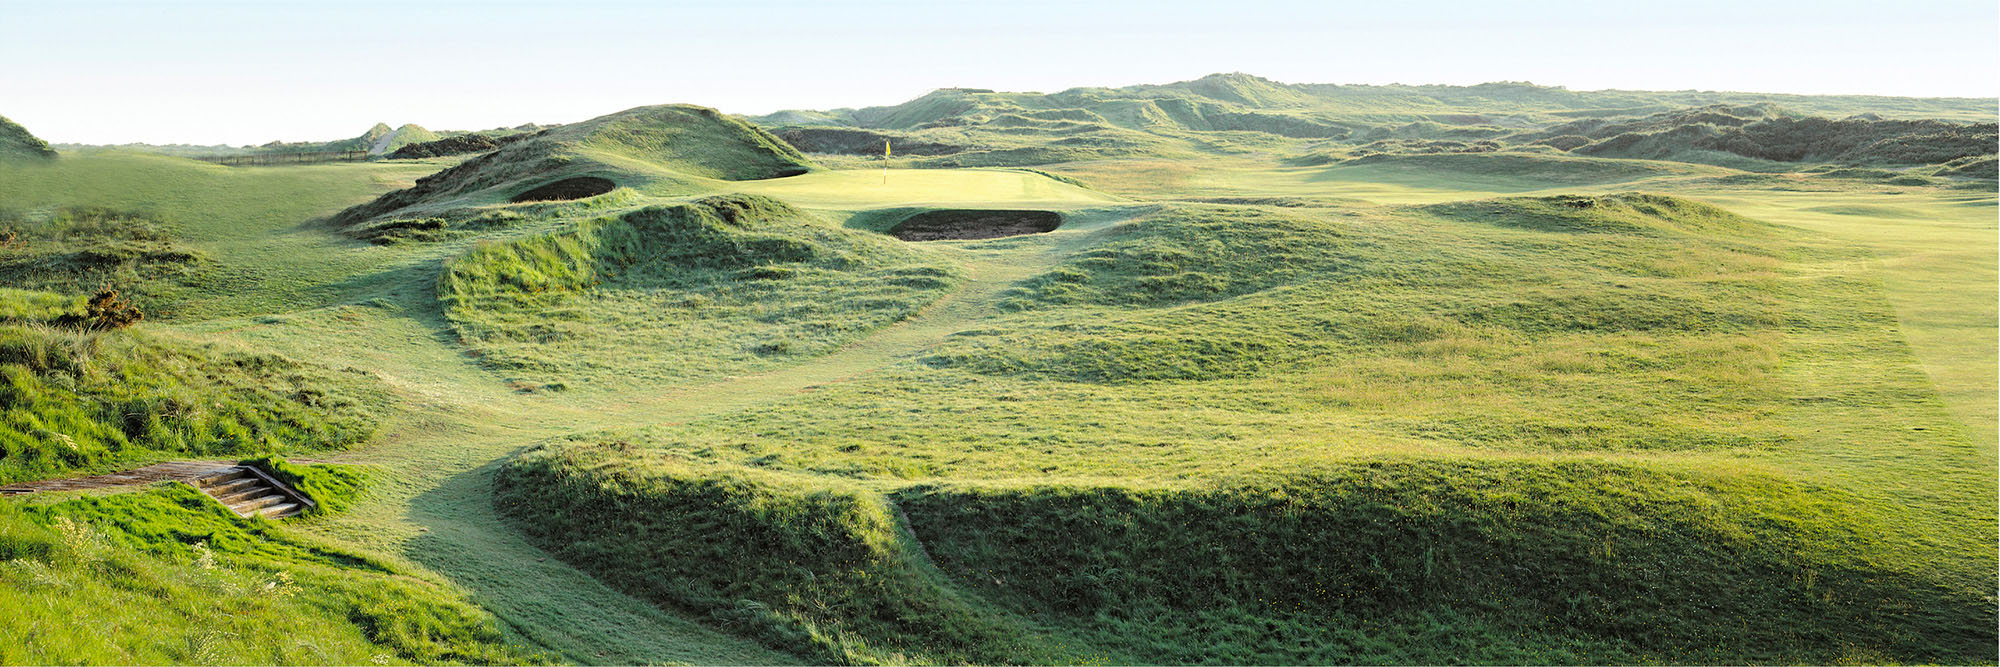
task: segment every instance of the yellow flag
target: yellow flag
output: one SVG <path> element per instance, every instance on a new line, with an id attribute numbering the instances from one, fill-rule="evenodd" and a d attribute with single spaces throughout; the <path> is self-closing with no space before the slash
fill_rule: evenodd
<path id="1" fill-rule="evenodd" d="M 885 140 L 884 152 L 885 160 L 891 156 L 891 149 L 889 140 Z"/>

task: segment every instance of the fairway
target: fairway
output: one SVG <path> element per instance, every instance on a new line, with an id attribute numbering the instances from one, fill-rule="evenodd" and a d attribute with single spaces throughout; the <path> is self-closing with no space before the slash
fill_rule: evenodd
<path id="1" fill-rule="evenodd" d="M 2000 441 L 1996 368 L 2000 368 L 1995 332 L 2000 275 L 1996 275 L 1996 208 L 1992 197 L 1957 194 L 1918 196 L 1878 193 L 1783 193 L 1692 192 L 1745 214 L 1842 239 L 1868 249 L 1872 257 L 1871 271 L 1879 275 L 1885 292 L 1897 312 L 1903 338 L 1912 349 L 1943 400 L 1977 443 Z"/>

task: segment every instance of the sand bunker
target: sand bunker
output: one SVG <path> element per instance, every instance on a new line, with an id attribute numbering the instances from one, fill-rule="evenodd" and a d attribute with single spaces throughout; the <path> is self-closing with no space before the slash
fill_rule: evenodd
<path id="1" fill-rule="evenodd" d="M 1060 226 L 1062 219 L 1060 214 L 1049 211 L 1019 210 L 940 210 L 917 214 L 905 220 L 889 230 L 889 234 L 906 241 L 961 240 L 987 239 L 1048 232 Z"/>
<path id="2" fill-rule="evenodd" d="M 577 200 L 607 193 L 616 187 L 615 183 L 607 179 L 599 177 L 574 177 L 553 182 L 526 191 L 514 196 L 510 201 L 516 203 L 527 202 Z"/>

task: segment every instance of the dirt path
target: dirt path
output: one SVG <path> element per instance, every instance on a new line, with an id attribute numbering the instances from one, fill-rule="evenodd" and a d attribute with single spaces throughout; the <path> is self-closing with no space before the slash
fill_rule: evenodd
<path id="1" fill-rule="evenodd" d="M 129 470 L 95 476 L 45 480 L 8 485 L 0 488 L 0 495 L 15 495 L 39 492 L 91 490 L 121 487 L 137 487 L 161 481 L 174 480 L 189 482 L 204 475 L 235 466 L 235 462 L 221 461 L 176 461 L 157 464 Z"/>

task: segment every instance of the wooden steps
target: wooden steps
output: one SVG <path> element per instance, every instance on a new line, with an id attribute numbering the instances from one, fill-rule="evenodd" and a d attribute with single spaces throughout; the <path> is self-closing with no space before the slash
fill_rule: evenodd
<path id="1" fill-rule="evenodd" d="M 313 502 L 259 470 L 246 466 L 234 466 L 193 479 L 192 484 L 242 517 L 261 516 L 272 519 L 296 516 L 314 507 Z"/>

